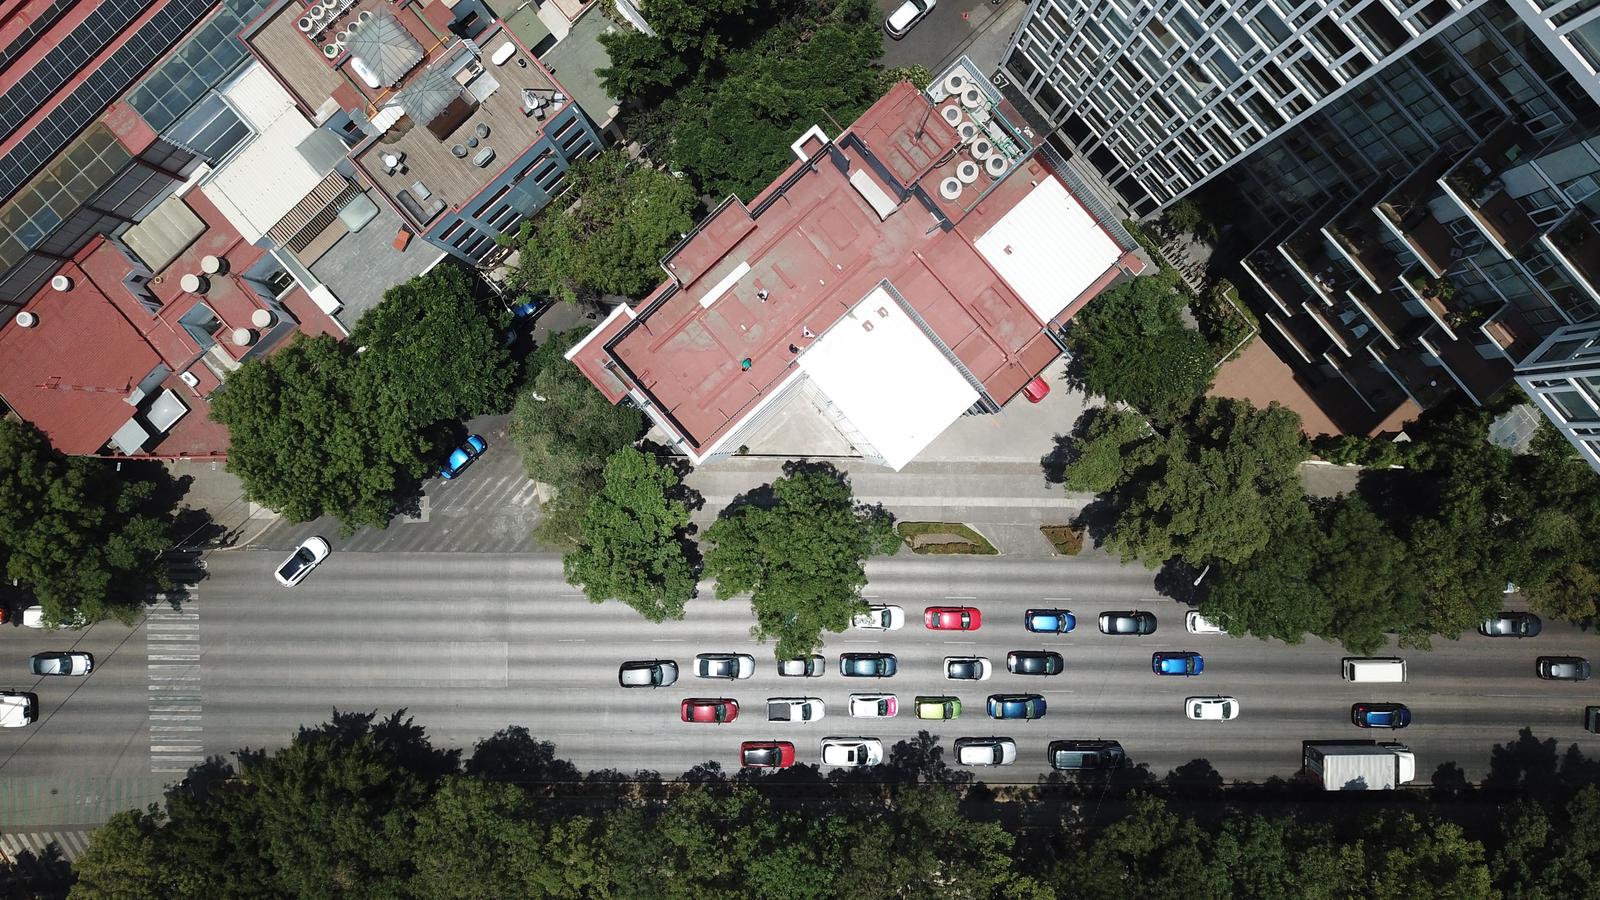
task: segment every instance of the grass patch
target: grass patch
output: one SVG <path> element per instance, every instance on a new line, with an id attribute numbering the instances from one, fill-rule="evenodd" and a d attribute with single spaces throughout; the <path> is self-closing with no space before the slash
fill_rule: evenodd
<path id="1" fill-rule="evenodd" d="M 947 555 L 952 554 L 984 555 L 998 555 L 997 549 L 978 532 L 961 523 L 919 522 L 901 522 L 896 525 L 897 532 L 905 543 L 914 553 Z"/>
<path id="2" fill-rule="evenodd" d="M 1082 550 L 1084 538 L 1083 528 L 1067 525 L 1042 525 L 1039 530 L 1061 556 L 1077 556 Z"/>

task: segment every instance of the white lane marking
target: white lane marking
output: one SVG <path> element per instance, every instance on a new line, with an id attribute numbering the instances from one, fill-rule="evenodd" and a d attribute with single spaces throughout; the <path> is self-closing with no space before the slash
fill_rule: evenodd
<path id="1" fill-rule="evenodd" d="M 976 601 L 978 598 L 974 596 L 959 596 L 947 595 L 942 599 L 953 600 L 969 600 Z"/>

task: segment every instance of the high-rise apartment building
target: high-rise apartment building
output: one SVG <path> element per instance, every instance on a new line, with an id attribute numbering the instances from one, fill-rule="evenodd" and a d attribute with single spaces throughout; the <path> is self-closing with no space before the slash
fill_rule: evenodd
<path id="1" fill-rule="evenodd" d="M 1015 37 L 1004 68 L 1016 86 L 1058 128 L 1049 141 L 1095 166 L 1136 215 L 1151 215 L 1191 192 L 1203 200 L 1226 201 L 1235 235 L 1249 246 L 1239 278 L 1263 322 L 1263 336 L 1342 432 L 1388 433 L 1451 393 L 1482 403 L 1509 382 L 1515 368 L 1555 331 L 1600 315 L 1600 91 L 1590 34 L 1600 30 L 1600 0 L 1495 0 L 1295 2 L 1287 0 L 1136 2 L 1039 0 Z"/>
<path id="2" fill-rule="evenodd" d="M 1600 468 L 1600 323 L 1591 322 L 1560 328 L 1530 354 L 1518 368 L 1517 381 L 1545 415 L 1580 452 L 1585 461 L 1593 467 Z"/>

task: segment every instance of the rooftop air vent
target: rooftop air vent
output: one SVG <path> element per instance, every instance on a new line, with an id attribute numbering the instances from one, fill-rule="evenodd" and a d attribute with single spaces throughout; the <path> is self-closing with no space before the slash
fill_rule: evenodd
<path id="1" fill-rule="evenodd" d="M 985 161 L 985 167 L 988 173 L 992 178 L 997 179 L 1004 175 L 1009 168 L 1009 164 L 1005 157 L 1001 154 L 996 153 L 988 157 Z"/>
<path id="2" fill-rule="evenodd" d="M 978 164 L 970 160 L 963 160 L 956 166 L 956 177 L 963 185 L 970 184 L 976 181 L 980 171 Z"/>
<path id="3" fill-rule="evenodd" d="M 74 282 L 69 276 L 59 274 L 52 277 L 50 284 L 53 289 L 58 292 L 66 292 L 71 290 Z"/>
<path id="4" fill-rule="evenodd" d="M 969 84 L 968 80 L 965 74 L 960 72 L 953 72 L 945 78 L 943 85 L 947 93 L 953 96 L 959 96 Z"/>
<path id="5" fill-rule="evenodd" d="M 992 142 L 985 137 L 975 137 L 971 145 L 970 150 L 973 157 L 980 162 L 986 159 L 995 151 Z"/>
<path id="6" fill-rule="evenodd" d="M 969 84 L 961 93 L 961 101 L 964 106 L 970 109 L 976 109 L 982 104 L 983 98 L 983 94 L 977 86 Z"/>
<path id="7" fill-rule="evenodd" d="M 18 312 L 15 318 L 18 325 L 24 328 L 31 328 L 35 326 L 38 320 L 36 314 L 28 311 Z"/>
<path id="8" fill-rule="evenodd" d="M 960 142 L 964 144 L 973 141 L 978 134 L 979 130 L 976 124 L 970 121 L 963 121 L 957 129 Z"/>
<path id="9" fill-rule="evenodd" d="M 952 103 L 941 107 L 941 114 L 947 123 L 952 127 L 958 127 L 961 123 L 964 117 L 960 108 L 959 104 Z"/>
<path id="10" fill-rule="evenodd" d="M 947 177 L 941 181 L 939 189 L 941 196 L 948 201 L 953 201 L 960 197 L 963 190 L 963 183 L 954 177 Z"/>

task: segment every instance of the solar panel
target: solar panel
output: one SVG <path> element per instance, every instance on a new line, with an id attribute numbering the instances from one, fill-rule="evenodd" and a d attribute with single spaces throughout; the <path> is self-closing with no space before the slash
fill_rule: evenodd
<path id="1" fill-rule="evenodd" d="M 0 70 L 4 69 L 36 42 L 39 37 L 55 25 L 63 15 L 77 0 L 56 0 L 52 4 L 22 30 L 0 53 Z"/>
<path id="2" fill-rule="evenodd" d="M 66 82 L 80 71 L 155 0 L 103 0 L 97 8 L 26 72 L 5 94 L 13 102 L 0 112 L 0 131 L 12 132 L 33 111 L 44 105 Z"/>

